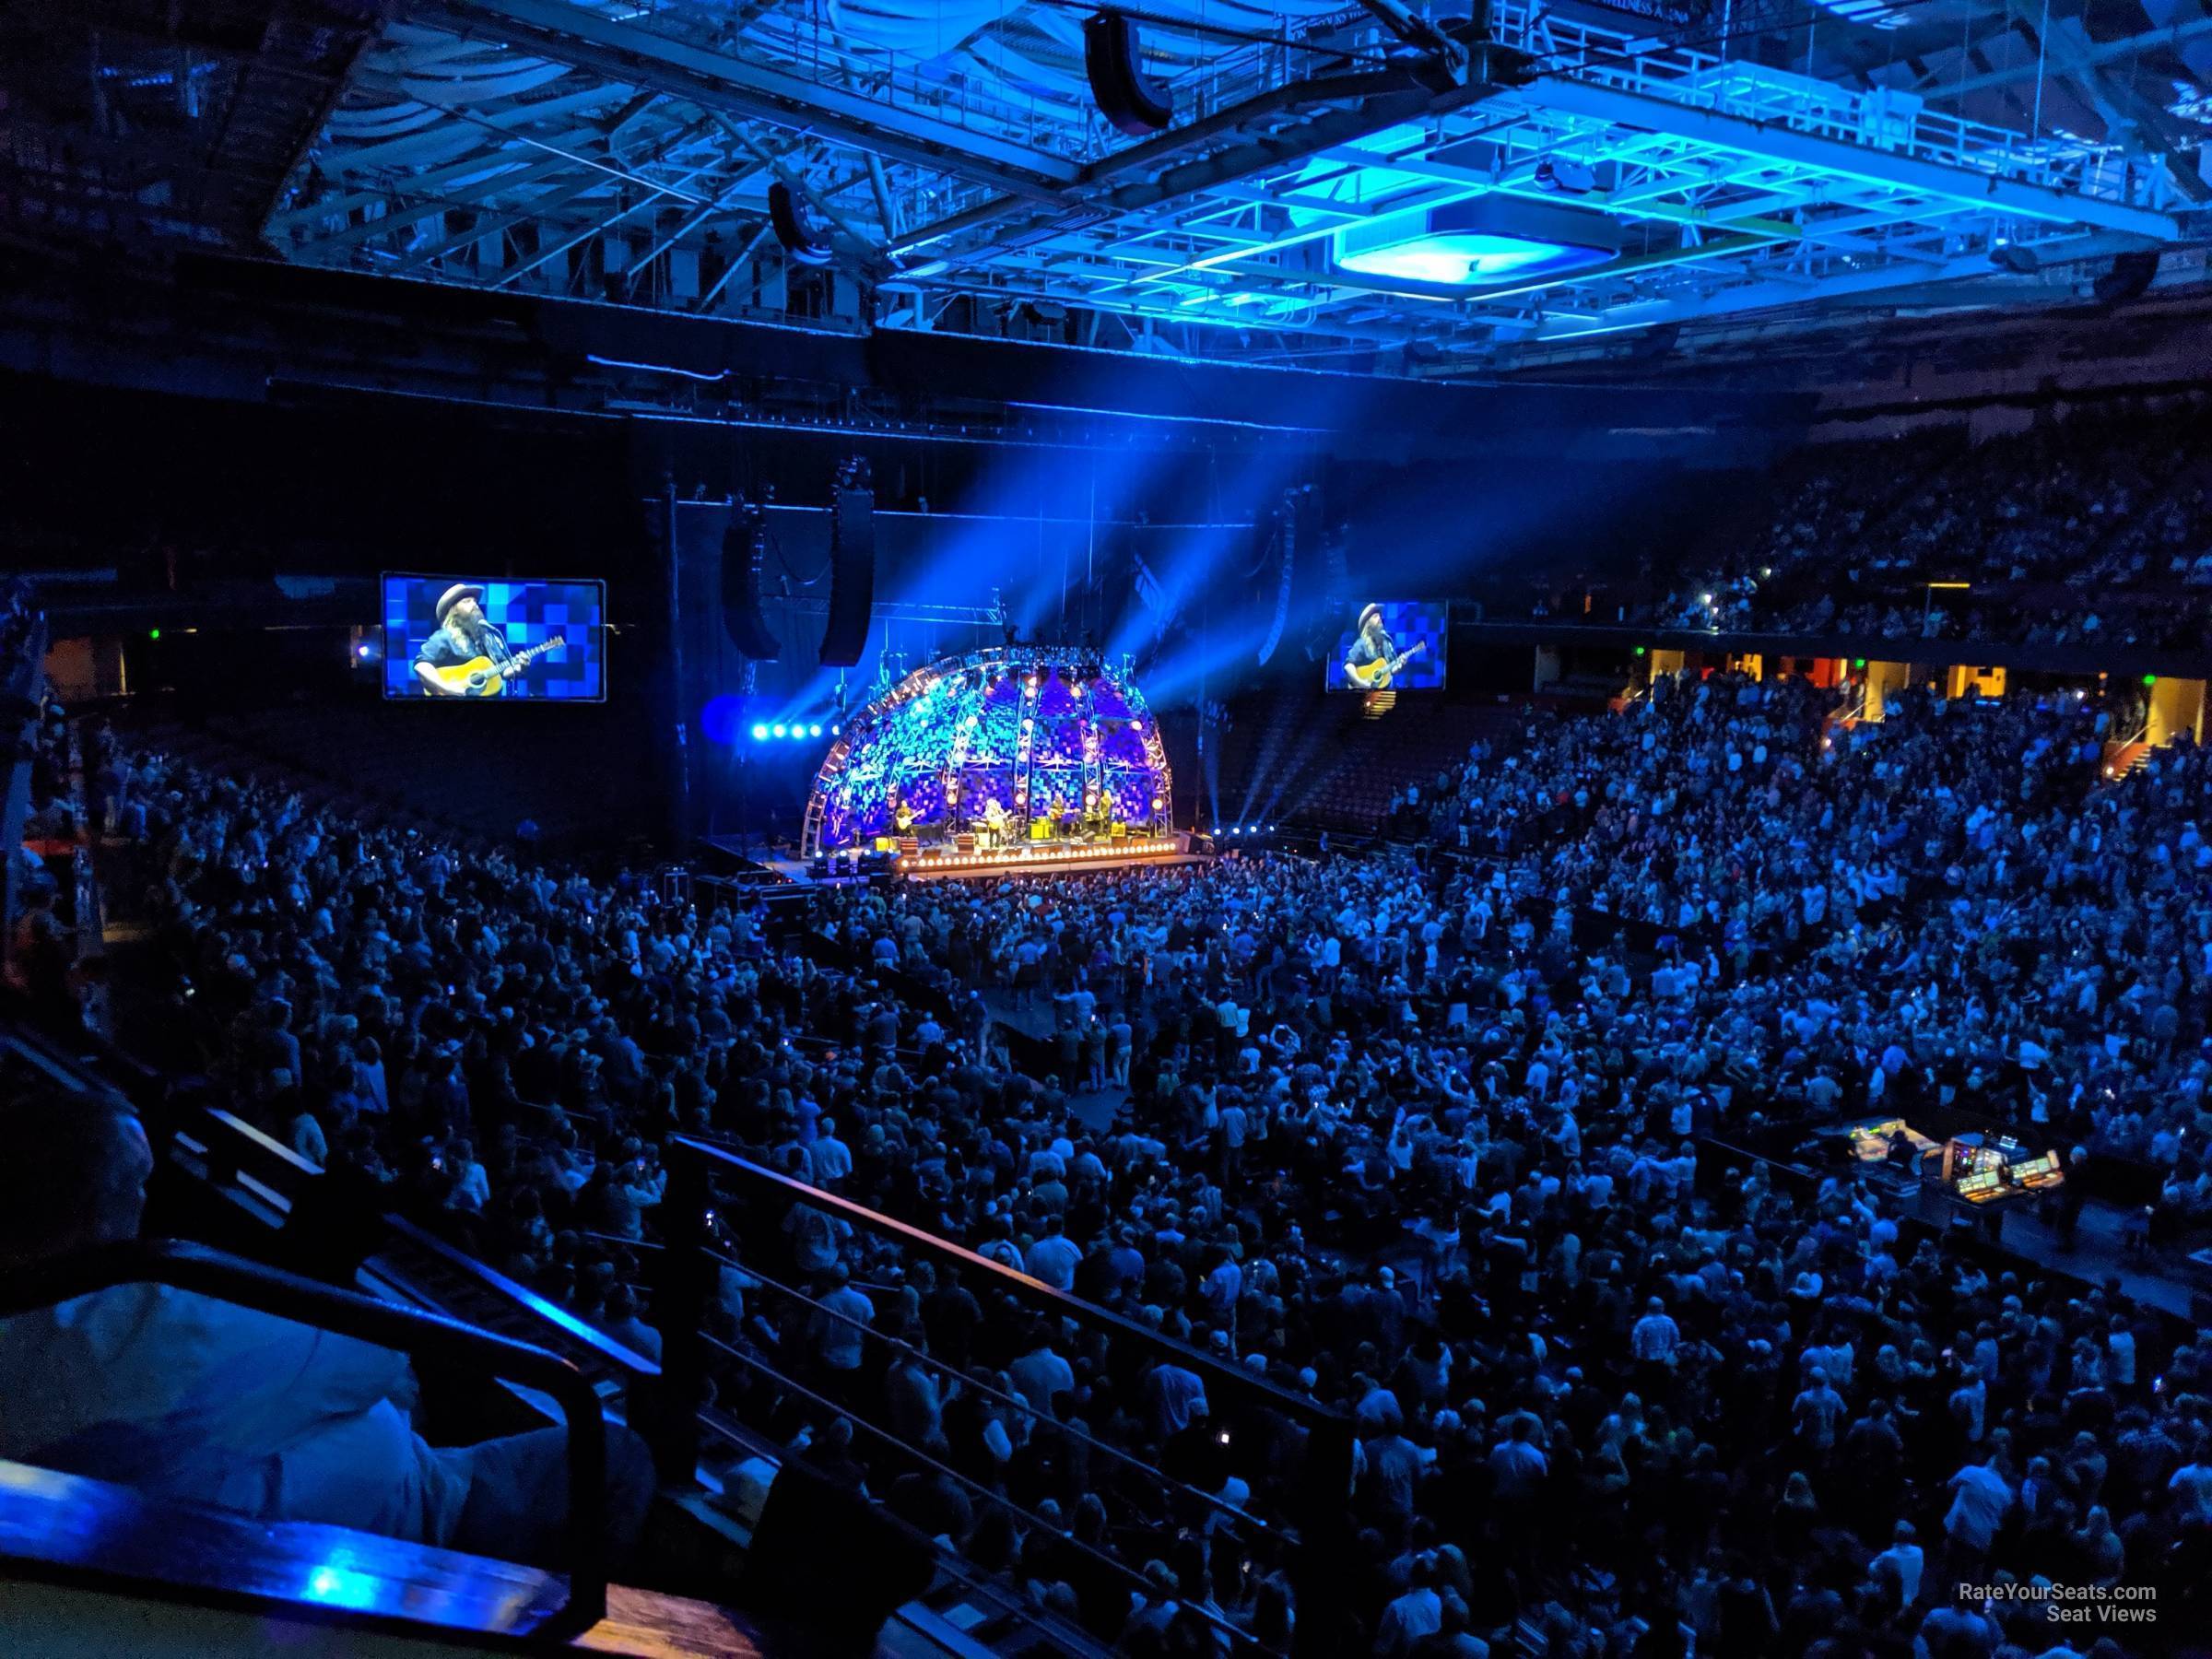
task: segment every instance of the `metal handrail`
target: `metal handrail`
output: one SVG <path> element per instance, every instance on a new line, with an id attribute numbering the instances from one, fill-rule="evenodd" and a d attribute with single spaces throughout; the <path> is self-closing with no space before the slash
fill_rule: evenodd
<path id="1" fill-rule="evenodd" d="M 1300 1652 L 1322 1654 L 1335 1618 L 1347 1606 L 1342 1563 L 1350 1542 L 1346 1500 L 1352 1484 L 1355 1434 L 1348 1416 L 1288 1392 L 1262 1376 L 1230 1366 L 1127 1317 L 1049 1287 L 1036 1278 L 888 1216 L 769 1170 L 724 1148 L 687 1135 L 669 1142 L 670 1193 L 662 1213 L 673 1248 L 656 1258 L 664 1275 L 655 1300 L 666 1346 L 664 1363 L 675 1400 L 704 1400 L 710 1339 L 702 1327 L 718 1269 L 708 1233 L 714 1177 L 736 1178 L 768 1193 L 841 1217 L 858 1230 L 897 1241 L 922 1256 L 965 1270 L 974 1288 L 994 1286 L 1014 1299 L 1085 1326 L 1122 1336 L 1149 1354 L 1190 1370 L 1203 1378 L 1210 1402 L 1252 1404 L 1305 1430 L 1307 1437 L 1303 1465 L 1291 1478 L 1289 1512 L 1297 1520 L 1294 1544 L 1288 1529 L 1276 1529 L 1293 1548 L 1292 1576 L 1301 1607 Z M 676 1440 L 662 1449 L 663 1468 L 684 1466 L 696 1455 L 695 1440 L 689 1447 Z M 673 1420 L 664 1434 L 679 1431 Z"/>
<path id="2" fill-rule="evenodd" d="M 662 1371 L 655 1362 L 477 1257 L 454 1246 L 413 1221 L 395 1213 L 383 1216 L 381 1220 L 395 1235 L 483 1285 L 486 1288 L 558 1331 L 631 1379 L 656 1379 Z"/>
<path id="3" fill-rule="evenodd" d="M 940 1561 L 940 1568 L 968 1594 L 991 1603 L 1002 1614 L 1034 1626 L 1045 1616 L 1017 1591 L 956 1555 Z M 725 1419 L 723 1414 L 710 1408 L 700 1413 L 702 1427 L 718 1438 L 749 1455 L 767 1457 L 780 1465 L 785 1449 L 765 1439 L 757 1431 Z M 755 1363 L 763 1375 L 781 1382 L 782 1376 L 761 1363 Z"/>
<path id="4" fill-rule="evenodd" d="M 1188 1485 L 1124 1449 L 1098 1440 L 1087 1431 L 1037 1410 L 1029 1401 L 971 1377 L 945 1359 L 924 1351 L 856 1318 L 830 1308 L 803 1290 L 788 1286 L 734 1258 L 712 1251 L 714 1259 L 745 1275 L 747 1279 L 803 1303 L 833 1321 L 859 1330 L 865 1338 L 874 1339 L 956 1379 L 961 1384 L 1012 1408 L 1026 1418 L 1048 1419 L 1054 1430 L 1131 1466 L 1160 1485 L 1265 1530 L 1273 1530 L 1295 1544 L 1297 1539 L 1293 1529 L 1275 1525 L 1225 1500 Z"/>
<path id="5" fill-rule="evenodd" d="M 577 1634 L 604 1619 L 606 1605 L 606 1453 L 604 1420 L 596 1394 L 577 1367 L 545 1350 L 430 1312 L 396 1306 L 192 1243 L 174 1241 L 113 1242 L 0 1273 L 0 1315 L 16 1315 L 132 1283 L 169 1286 L 398 1350 L 513 1379 L 542 1390 L 559 1404 L 567 1425 L 570 1499 L 568 1600 L 540 1633 L 547 1637 Z"/>
<path id="6" fill-rule="evenodd" d="M 1079 1540 L 1045 1519 L 836 1401 L 813 1391 L 759 1358 L 710 1336 L 702 1338 L 706 1346 L 761 1373 L 779 1386 L 879 1439 L 909 1457 L 992 1503 L 1005 1507 L 1037 1530 L 1059 1537 L 1141 1590 L 1150 1592 L 1142 1575 L 1120 1559 Z M 1277 1652 L 1195 1603 L 1183 1603 L 1230 1638 L 1232 1645 L 1242 1642 L 1269 1654 Z M 702 1423 L 714 1432 L 735 1441 L 735 1437 L 702 1413 Z"/>
<path id="7" fill-rule="evenodd" d="M 1309 1427 L 1341 1427 L 1346 1421 L 1342 1415 L 1293 1394 L 1256 1373 L 1231 1367 L 1189 1345 L 1112 1311 L 1059 1290 L 1029 1275 L 866 1206 L 765 1168 L 715 1145 L 680 1135 L 670 1145 L 704 1161 L 713 1172 L 738 1175 L 755 1183 L 778 1190 L 792 1200 L 836 1214 L 864 1230 L 890 1235 L 922 1254 L 979 1275 L 1021 1300 L 1041 1300 L 1064 1317 L 1079 1324 L 1104 1327 L 1114 1335 L 1129 1338 L 1156 1356 L 1221 1384 L 1227 1394 L 1258 1397 L 1269 1407 Z"/>

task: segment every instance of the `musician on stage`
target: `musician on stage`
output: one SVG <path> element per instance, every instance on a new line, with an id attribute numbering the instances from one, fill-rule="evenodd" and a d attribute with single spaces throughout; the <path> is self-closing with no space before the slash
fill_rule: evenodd
<path id="1" fill-rule="evenodd" d="M 414 671 L 426 694 L 436 697 L 465 697 L 476 694 L 441 685 L 435 670 L 461 666 L 478 657 L 487 658 L 511 686 L 524 666 L 507 644 L 501 633 L 488 623 L 479 605 L 484 590 L 481 586 L 464 582 L 448 587 L 435 606 L 439 628 L 425 640 L 415 659 Z"/>
<path id="2" fill-rule="evenodd" d="M 1069 806 L 1065 797 L 1056 793 L 1051 799 L 1048 810 L 1048 821 L 1052 828 L 1052 833 L 1056 838 L 1065 838 L 1070 833 Z"/>
<path id="3" fill-rule="evenodd" d="M 1003 806 L 994 795 L 987 803 L 982 817 L 990 840 L 988 844 L 995 846 L 1004 842 L 1008 837 L 1009 820 Z"/>
<path id="4" fill-rule="evenodd" d="M 1346 686 L 1358 688 L 1363 684 L 1358 670 L 1368 668 L 1379 662 L 1388 663 L 1394 654 L 1394 643 L 1382 625 L 1381 606 L 1370 603 L 1360 613 L 1358 621 L 1358 634 L 1343 665 Z"/>

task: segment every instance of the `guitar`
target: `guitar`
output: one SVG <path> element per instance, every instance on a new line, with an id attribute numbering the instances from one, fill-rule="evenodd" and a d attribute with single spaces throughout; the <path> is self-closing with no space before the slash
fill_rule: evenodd
<path id="1" fill-rule="evenodd" d="M 1345 665 L 1345 673 L 1351 683 L 1364 689 L 1382 689 L 1389 687 L 1395 674 L 1407 664 L 1425 651 L 1427 641 L 1417 641 L 1405 651 L 1391 657 L 1362 665 Z"/>
<path id="2" fill-rule="evenodd" d="M 465 664 L 429 669 L 429 675 L 450 695 L 468 697 L 491 697 L 502 694 L 507 678 L 538 655 L 559 649 L 565 643 L 564 636 L 559 636 L 513 654 L 508 663 L 495 665 L 488 656 L 478 656 Z"/>

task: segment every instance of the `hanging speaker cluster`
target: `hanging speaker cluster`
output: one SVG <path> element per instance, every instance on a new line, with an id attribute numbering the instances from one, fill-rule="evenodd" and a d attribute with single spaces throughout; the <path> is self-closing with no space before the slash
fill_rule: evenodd
<path id="1" fill-rule="evenodd" d="M 747 657 L 771 661 L 781 654 L 781 643 L 769 626 L 761 606 L 761 576 L 768 535 L 765 511 L 759 505 L 740 499 L 733 505 L 722 548 L 721 579 L 724 622 L 733 644 Z"/>
<path id="2" fill-rule="evenodd" d="M 856 458 L 841 466 L 832 497 L 831 547 L 832 583 L 827 624 L 819 655 L 821 665 L 838 667 L 856 666 L 865 650 L 871 618 L 876 555 L 872 484 L 866 461 Z"/>
<path id="3" fill-rule="evenodd" d="M 1142 137 L 1167 128 L 1173 116 L 1171 95 L 1153 86 L 1141 71 L 1135 22 L 1124 15 L 1102 10 L 1088 18 L 1083 26 L 1086 70 L 1094 100 L 1105 119 L 1119 131 L 1133 137 Z"/>
<path id="4" fill-rule="evenodd" d="M 812 266 L 829 265 L 833 253 L 827 241 L 816 236 L 803 213 L 797 194 L 781 180 L 769 185 L 768 195 L 771 230 L 788 258 L 794 263 Z"/>
<path id="5" fill-rule="evenodd" d="M 2108 306 L 2114 306 L 2135 300 L 2147 291 L 2159 269 L 2160 254 L 2157 250 L 2123 253 L 2114 256 L 2110 270 L 2094 279 L 2091 290 L 2096 301 Z"/>

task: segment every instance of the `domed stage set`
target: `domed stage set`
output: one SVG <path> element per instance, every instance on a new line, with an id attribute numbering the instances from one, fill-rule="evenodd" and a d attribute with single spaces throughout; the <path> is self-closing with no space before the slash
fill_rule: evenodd
<path id="1" fill-rule="evenodd" d="M 1189 860 L 1189 840 L 1170 828 L 1171 773 L 1158 726 L 1130 673 L 1075 646 L 991 647 L 943 658 L 906 676 L 844 726 L 813 780 L 802 836 L 802 858 L 819 870 L 841 860 L 888 854 L 906 877 L 979 877 Z"/>

